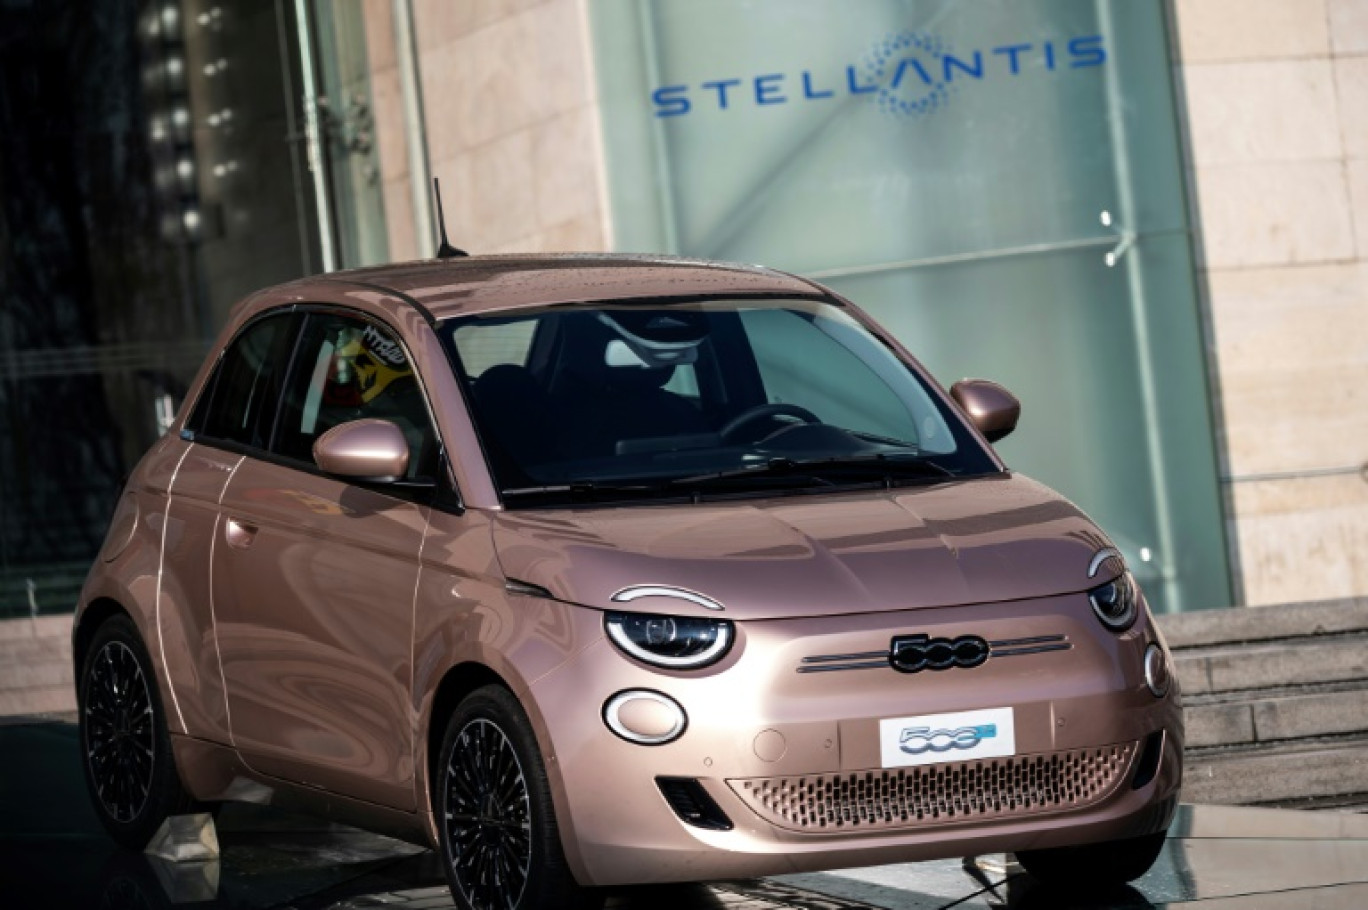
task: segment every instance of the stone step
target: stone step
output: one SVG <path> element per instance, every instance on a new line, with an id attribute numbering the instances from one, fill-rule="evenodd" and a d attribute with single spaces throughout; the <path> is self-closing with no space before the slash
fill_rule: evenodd
<path id="1" fill-rule="evenodd" d="M 60 685 L 54 685 L 16 690 L 0 689 L 0 716 L 56 713 L 76 711 L 76 697 L 74 685 L 68 683 Z"/>
<path id="2" fill-rule="evenodd" d="M 1368 735 L 1295 741 L 1291 743 L 1187 750 L 1182 798 L 1186 802 L 1224 804 L 1280 804 L 1331 797 L 1343 800 L 1347 795 L 1368 793 Z"/>
<path id="3" fill-rule="evenodd" d="M 71 651 L 71 643 L 69 638 L 63 636 L 54 638 L 0 641 L 0 668 L 12 664 L 59 659 L 69 659 Z"/>
<path id="4" fill-rule="evenodd" d="M 1278 741 L 1356 733 L 1368 733 L 1368 680 L 1255 693 L 1242 693 L 1241 697 L 1200 696 L 1185 705 L 1186 742 L 1189 748 Z"/>
<path id="5" fill-rule="evenodd" d="M 1170 648 L 1180 650 L 1231 643 L 1271 641 L 1350 632 L 1368 632 L 1368 596 L 1333 600 L 1279 605 L 1272 607 L 1255 607 L 1209 610 L 1157 617 Z"/>
<path id="6" fill-rule="evenodd" d="M 1312 684 L 1368 678 L 1368 632 L 1347 632 L 1336 634 L 1253 644 L 1208 647 L 1175 653 L 1175 664 L 1185 695 L 1239 691 Z"/>
<path id="7" fill-rule="evenodd" d="M 59 615 L 55 616 L 41 616 L 35 619 L 25 618 L 0 620 L 0 646 L 6 642 L 39 639 L 63 639 L 69 641 L 73 623 L 73 615 Z"/>
<path id="8" fill-rule="evenodd" d="M 74 669 L 69 659 L 50 659 L 43 660 L 33 660 L 22 663 L 10 663 L 0 660 L 0 691 L 18 691 L 26 689 L 47 687 L 61 684 L 72 685 L 74 680 Z"/>

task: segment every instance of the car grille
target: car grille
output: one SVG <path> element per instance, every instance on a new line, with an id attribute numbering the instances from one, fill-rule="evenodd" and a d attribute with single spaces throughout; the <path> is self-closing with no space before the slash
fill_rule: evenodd
<path id="1" fill-rule="evenodd" d="M 1118 787 L 1137 749 L 1134 742 L 1082 750 L 839 774 L 730 780 L 731 788 L 758 814 L 779 827 L 811 832 L 882 829 L 1012 817 L 1085 807 L 1100 801 Z"/>

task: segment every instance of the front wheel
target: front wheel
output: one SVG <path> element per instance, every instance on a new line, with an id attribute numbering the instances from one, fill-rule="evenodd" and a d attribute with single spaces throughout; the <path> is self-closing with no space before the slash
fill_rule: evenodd
<path id="1" fill-rule="evenodd" d="M 1163 848 L 1167 832 L 1162 831 L 1140 837 L 1077 846 L 1017 852 L 1016 856 L 1022 867 L 1035 878 L 1046 884 L 1102 888 L 1125 884 L 1145 874 L 1153 865 Z"/>
<path id="2" fill-rule="evenodd" d="M 174 761 L 166 721 L 150 657 L 131 619 L 121 615 L 106 620 L 97 630 L 82 669 L 78 691 L 80 734 L 86 780 L 96 812 L 106 829 L 119 844 L 132 849 L 143 849 L 167 816 L 192 811 L 195 806 L 182 787 Z"/>
<path id="3" fill-rule="evenodd" d="M 442 860 L 456 905 L 472 910 L 563 910 L 594 906 L 593 894 L 577 884 L 567 866 L 561 846 L 547 775 L 530 724 L 516 698 L 503 687 L 490 685 L 474 691 L 459 704 L 448 723 L 440 752 L 434 810 L 438 817 Z"/>

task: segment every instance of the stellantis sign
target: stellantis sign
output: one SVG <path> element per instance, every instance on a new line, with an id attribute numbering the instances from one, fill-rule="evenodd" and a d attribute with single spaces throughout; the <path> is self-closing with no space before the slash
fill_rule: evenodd
<path id="1" fill-rule="evenodd" d="M 1023 41 L 955 54 L 939 37 L 923 32 L 904 32 L 887 36 L 872 49 L 861 64 L 823 71 L 807 69 L 661 86 L 651 93 L 657 117 L 679 117 L 706 110 L 723 111 L 797 103 L 814 103 L 840 97 L 865 97 L 893 116 L 917 118 L 944 107 L 957 87 L 998 79 L 1037 76 L 1104 65 L 1108 59 L 1103 35 L 1086 35 L 1054 40 Z"/>

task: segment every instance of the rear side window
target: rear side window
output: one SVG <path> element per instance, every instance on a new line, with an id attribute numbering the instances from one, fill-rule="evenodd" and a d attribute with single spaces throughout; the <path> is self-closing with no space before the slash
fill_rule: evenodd
<path id="1" fill-rule="evenodd" d="M 295 317 L 287 314 L 265 318 L 249 327 L 226 350 L 214 374 L 210 379 L 190 421 L 190 428 L 198 435 L 264 450 L 268 444 L 279 402 L 281 387 L 294 334 Z"/>

